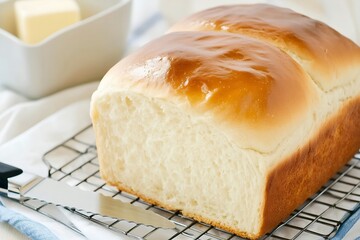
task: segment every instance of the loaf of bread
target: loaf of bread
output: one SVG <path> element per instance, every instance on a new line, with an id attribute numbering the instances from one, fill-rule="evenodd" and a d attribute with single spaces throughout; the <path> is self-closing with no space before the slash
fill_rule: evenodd
<path id="1" fill-rule="evenodd" d="M 317 190 L 350 159 L 360 146 L 360 48 L 354 43 L 326 25 L 290 10 L 269 5 L 235 5 L 213 8 L 196 14 L 175 25 L 167 34 L 151 42 L 121 61 L 108 72 L 92 97 L 91 114 L 95 131 L 101 174 L 108 183 L 167 209 L 179 210 L 185 215 L 210 224 L 247 238 L 258 238 L 275 227 Z"/>

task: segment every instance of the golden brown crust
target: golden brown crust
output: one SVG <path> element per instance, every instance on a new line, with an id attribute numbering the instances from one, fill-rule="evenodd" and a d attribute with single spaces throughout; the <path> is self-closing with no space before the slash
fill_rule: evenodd
<path id="1" fill-rule="evenodd" d="M 172 27 L 171 31 L 216 31 L 238 33 L 256 38 L 271 43 L 287 52 L 293 53 L 305 62 L 305 64 L 310 66 L 311 74 L 325 90 L 344 84 L 344 82 L 353 80 L 346 77 L 339 80 L 337 74 L 348 68 L 352 68 L 360 64 L 360 49 L 356 44 L 325 24 L 321 22 L 300 14 L 288 9 L 265 4 L 252 4 L 250 5 L 232 5 L 216 7 L 194 14 Z"/>
<path id="2" fill-rule="evenodd" d="M 285 133 L 293 130 L 302 120 L 316 103 L 318 99 L 314 83 L 297 63 L 288 55 L 274 46 L 249 37 L 227 33 L 207 32 L 179 32 L 165 35 L 151 42 L 123 60 L 110 70 L 101 83 L 100 88 L 123 89 L 127 88 L 133 91 L 138 91 L 150 97 L 168 98 L 183 97 L 189 102 L 192 108 L 203 114 L 208 112 L 218 120 L 219 125 L 234 127 L 231 131 L 240 136 L 249 135 L 252 139 L 243 147 L 260 149 L 260 151 L 271 151 L 284 137 Z M 168 95 L 158 96 L 158 94 L 167 93 L 170 88 Z"/>
<path id="3" fill-rule="evenodd" d="M 210 111 L 225 112 L 223 120 L 244 121 L 255 123 L 264 123 L 268 129 L 270 123 L 281 120 L 282 125 L 296 112 L 308 107 L 308 99 L 312 99 L 314 94 L 310 86 L 311 81 L 296 62 L 286 54 L 269 44 L 244 36 L 225 33 L 207 32 L 182 32 L 168 34 L 151 42 L 117 64 L 107 75 L 121 76 L 126 73 L 130 75 L 129 79 L 117 78 L 120 86 L 128 85 L 133 88 L 146 86 L 147 91 L 154 89 L 166 90 L 170 88 L 176 95 L 185 96 L 194 108 L 212 109 Z M 102 84 L 106 85 L 107 77 L 105 77 Z M 297 111 L 293 111 L 296 105 Z"/>
<path id="4" fill-rule="evenodd" d="M 267 181 L 264 209 L 264 218 L 261 233 L 263 234 L 271 230 L 283 220 L 288 217 L 290 213 L 303 203 L 306 199 L 320 189 L 342 166 L 346 164 L 359 149 L 360 145 L 360 127 L 358 119 L 360 118 L 360 97 L 348 102 L 340 111 L 336 116 L 332 118 L 320 129 L 319 134 L 286 160 L 282 162 L 274 168 L 268 176 Z"/>
<path id="5" fill-rule="evenodd" d="M 360 98 L 348 102 L 340 112 L 330 119 L 320 130 L 318 134 L 303 147 L 286 160 L 282 162 L 271 171 L 267 178 L 267 182 L 262 226 L 258 235 L 249 235 L 248 233 L 240 231 L 232 226 L 226 226 L 221 223 L 193 213 L 187 212 L 181 212 L 186 216 L 191 217 L 199 221 L 207 223 L 246 238 L 255 239 L 259 238 L 266 233 L 270 231 L 286 218 L 309 197 L 321 188 L 343 165 L 347 163 L 358 150 L 360 146 L 360 127 L 358 123 L 360 116 Z M 122 183 L 118 182 L 114 182 L 105 175 L 101 176 L 110 184 L 116 187 L 120 190 L 128 192 L 135 195 L 148 202 L 162 207 L 169 210 L 176 211 L 182 209 L 175 209 L 166 203 L 152 199 L 134 190 Z"/>

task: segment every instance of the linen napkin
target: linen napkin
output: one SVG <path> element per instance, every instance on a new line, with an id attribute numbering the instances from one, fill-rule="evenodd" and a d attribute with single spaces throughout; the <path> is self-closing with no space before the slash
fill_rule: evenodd
<path id="1" fill-rule="evenodd" d="M 24 216 L 12 210 L 8 209 L 3 205 L 1 201 L 0 202 L 0 222 L 5 222 L 12 226 L 20 232 L 22 233 L 29 238 L 33 240 L 58 240 L 58 238 L 47 228 L 43 225 L 39 223 L 35 222 Z"/>
<path id="2" fill-rule="evenodd" d="M 360 227 L 360 226 L 353 226 L 359 221 L 360 217 L 360 207 L 341 225 L 341 226 L 336 234 L 332 239 L 333 240 L 340 240 L 345 239 L 345 237 L 349 238 L 350 240 L 350 236 L 348 236 L 348 234 L 352 228 Z M 357 235 L 356 239 L 360 239 L 360 236 L 358 236 Z M 360 235 L 360 231 L 359 234 Z M 355 229 L 354 230 L 355 232 Z"/>

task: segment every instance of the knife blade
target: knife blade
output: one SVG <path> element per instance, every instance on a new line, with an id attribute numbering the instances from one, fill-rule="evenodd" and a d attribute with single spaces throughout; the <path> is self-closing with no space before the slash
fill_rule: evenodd
<path id="1" fill-rule="evenodd" d="M 73 209 L 85 211 L 91 213 L 128 221 L 158 228 L 175 228 L 175 224 L 167 219 L 153 212 L 121 201 L 98 193 L 84 191 L 76 187 L 72 187 L 64 183 L 55 181 L 49 178 L 45 178 L 27 173 L 23 173 L 21 169 L 2 163 L 0 163 L 0 192 L 6 193 L 7 197 L 23 201 L 26 199 L 37 199 L 49 203 Z"/>

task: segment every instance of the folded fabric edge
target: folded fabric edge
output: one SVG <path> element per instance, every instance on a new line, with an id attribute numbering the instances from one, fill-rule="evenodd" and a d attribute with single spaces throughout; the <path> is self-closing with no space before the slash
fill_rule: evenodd
<path id="1" fill-rule="evenodd" d="M 22 215 L 14 211 L 9 209 L 4 206 L 1 200 L 0 201 L 0 222 L 4 222 L 7 223 L 13 227 L 21 233 L 27 237 L 33 240 L 58 240 L 58 239 L 48 228 L 41 224 L 33 221 Z"/>
<path id="2" fill-rule="evenodd" d="M 360 218 L 360 205 L 357 206 L 357 207 L 347 220 L 343 223 L 342 224 L 339 229 L 335 236 L 332 238 L 330 239 L 335 240 L 339 240 L 344 239 L 344 238 L 346 235 L 354 225 Z M 360 240 L 360 237 L 359 238 Z"/>

